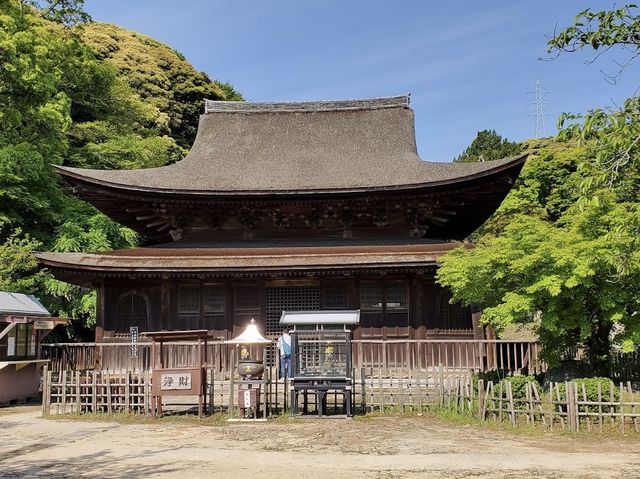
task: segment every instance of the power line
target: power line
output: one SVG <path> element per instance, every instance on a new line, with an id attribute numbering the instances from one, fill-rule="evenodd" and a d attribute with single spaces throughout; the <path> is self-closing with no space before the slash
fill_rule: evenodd
<path id="1" fill-rule="evenodd" d="M 543 88 L 540 80 L 537 80 L 535 84 L 535 89 L 527 93 L 534 95 L 534 100 L 529 105 L 534 105 L 534 112 L 528 115 L 535 118 L 535 138 L 541 138 L 546 136 L 545 116 L 547 116 L 544 110 L 544 107 L 547 103 L 543 95 L 548 92 Z"/>

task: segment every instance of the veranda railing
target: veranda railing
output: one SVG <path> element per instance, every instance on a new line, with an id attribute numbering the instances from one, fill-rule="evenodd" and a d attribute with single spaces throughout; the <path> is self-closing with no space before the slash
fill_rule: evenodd
<path id="1" fill-rule="evenodd" d="M 397 374 L 406 374 L 410 372 L 434 370 L 441 367 L 448 371 L 484 371 L 498 368 L 520 373 L 537 374 L 546 370 L 546 364 L 539 358 L 541 349 L 538 342 L 525 340 L 401 340 L 365 340 L 352 340 L 354 368 L 370 370 L 392 370 Z M 131 345 L 127 343 L 57 343 L 41 345 L 42 357 L 50 360 L 49 370 L 54 371 L 71 370 L 83 371 L 96 369 L 101 370 L 137 370 L 142 371 L 150 369 L 152 364 L 150 343 L 138 343 L 133 355 Z M 188 367 L 197 363 L 196 343 L 183 342 L 169 343 L 165 344 L 165 364 L 169 367 Z M 220 371 L 227 371 L 230 366 L 230 350 L 236 347 L 217 340 L 207 345 L 207 362 L 210 368 Z M 276 357 L 275 346 L 271 346 L 270 357 Z"/>

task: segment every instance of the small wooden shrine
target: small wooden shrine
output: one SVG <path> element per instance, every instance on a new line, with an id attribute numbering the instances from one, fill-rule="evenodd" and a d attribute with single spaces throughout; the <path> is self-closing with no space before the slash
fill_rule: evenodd
<path id="1" fill-rule="evenodd" d="M 131 325 L 142 331 L 205 329 L 213 336 L 229 340 L 253 317 L 269 338 L 278 336 L 281 311 L 360 309 L 360 322 L 354 331 L 354 339 L 475 338 L 471 309 L 448 303 L 451 295 L 433 281 L 438 258 L 455 247 L 471 247 L 461 242 L 494 212 L 511 188 L 525 161 L 525 156 L 475 163 L 439 163 L 422 161 L 417 154 L 413 113 L 407 96 L 363 100 L 269 103 L 207 101 L 194 145 L 184 160 L 164 167 L 135 170 L 89 170 L 63 166 L 56 169 L 74 192 L 120 223 L 133 229 L 149 240 L 146 247 L 94 253 L 40 253 L 37 260 L 61 280 L 96 289 L 98 299 L 96 341 L 127 341 Z"/>

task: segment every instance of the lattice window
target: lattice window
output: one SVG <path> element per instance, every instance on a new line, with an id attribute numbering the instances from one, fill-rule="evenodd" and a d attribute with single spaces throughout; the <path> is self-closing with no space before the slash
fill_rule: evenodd
<path id="1" fill-rule="evenodd" d="M 408 308 L 408 303 L 407 284 L 403 281 L 394 281 L 386 283 L 386 310 L 403 310 Z"/>
<path id="2" fill-rule="evenodd" d="M 335 281 L 337 282 L 325 283 L 323 286 L 323 304 L 326 309 L 347 309 L 349 305 L 349 294 L 348 283 L 344 281 Z"/>
<path id="3" fill-rule="evenodd" d="M 180 286 L 178 292 L 178 314 L 199 314 L 200 310 L 200 290 L 199 286 Z"/>
<path id="4" fill-rule="evenodd" d="M 225 293 L 223 285 L 204 285 L 202 291 L 202 305 L 204 313 L 218 313 L 216 312 L 224 313 L 225 308 L 224 299 Z"/>
<path id="5" fill-rule="evenodd" d="M 290 311 L 319 310 L 320 306 L 320 288 L 317 286 L 285 286 L 281 287 L 270 287 L 266 288 L 266 331 L 268 335 L 275 336 L 279 335 L 282 329 L 279 323 L 280 318 L 283 310 Z"/>
<path id="6" fill-rule="evenodd" d="M 136 291 L 131 291 L 120 296 L 117 303 L 116 332 L 124 332 L 128 333 L 131 326 L 137 326 L 141 332 L 148 330 L 149 308 L 149 303 L 146 296 Z"/>
<path id="7" fill-rule="evenodd" d="M 382 284 L 377 282 L 362 282 L 360 286 L 360 307 L 362 310 L 377 311 L 382 311 L 383 303 L 383 291 Z"/>
<path id="8" fill-rule="evenodd" d="M 439 293 L 437 301 L 437 314 L 434 328 L 440 329 L 457 330 L 465 330 L 472 329 L 471 309 L 459 303 L 450 304 L 451 294 L 447 291 L 443 291 Z"/>

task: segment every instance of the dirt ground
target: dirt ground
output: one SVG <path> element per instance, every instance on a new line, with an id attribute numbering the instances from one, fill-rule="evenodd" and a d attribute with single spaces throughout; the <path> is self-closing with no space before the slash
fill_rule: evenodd
<path id="1" fill-rule="evenodd" d="M 24 407 L 13 410 L 0 410 L 0 477 L 94 477 L 127 478 L 144 476 L 188 479 L 193 478 L 349 478 L 353 477 L 386 479 L 397 478 L 640 478 L 640 440 L 590 439 L 546 435 L 531 437 L 481 427 L 453 425 L 422 417 L 382 417 L 363 420 L 333 419 L 287 420 L 253 424 L 228 422 L 221 426 L 209 426 L 163 422 L 136 424 L 41 419 L 38 407 Z"/>

